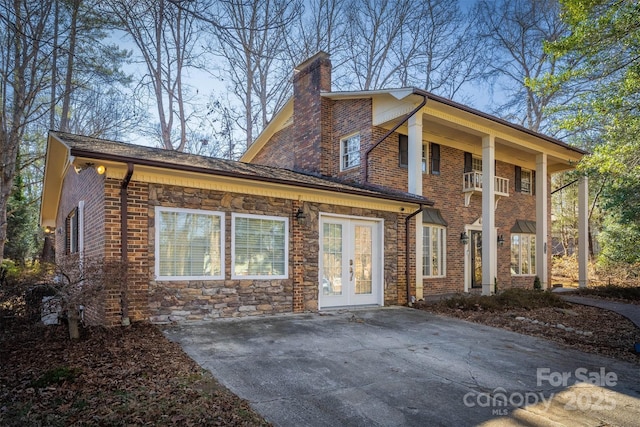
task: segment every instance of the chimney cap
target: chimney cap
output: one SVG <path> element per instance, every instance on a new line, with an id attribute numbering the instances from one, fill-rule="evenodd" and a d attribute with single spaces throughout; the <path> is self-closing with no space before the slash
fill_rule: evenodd
<path id="1" fill-rule="evenodd" d="M 330 56 L 330 54 L 326 52 L 322 51 L 318 51 L 318 52 L 295 67 L 294 70 L 296 73 L 301 71 L 306 68 L 314 62 L 318 60 L 329 60 Z"/>

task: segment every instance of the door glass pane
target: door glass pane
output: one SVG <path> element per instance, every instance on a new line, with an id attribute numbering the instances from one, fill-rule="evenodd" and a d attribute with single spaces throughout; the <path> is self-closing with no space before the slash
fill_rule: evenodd
<path id="1" fill-rule="evenodd" d="M 322 239 L 323 249 L 323 254 L 322 289 L 323 295 L 342 295 L 342 254 L 343 250 L 342 233 L 342 224 L 331 224 L 325 223 L 323 226 L 323 235 Z"/>
<path id="2" fill-rule="evenodd" d="M 368 226 L 355 226 L 355 253 L 354 267 L 355 294 L 372 294 L 372 227 Z"/>

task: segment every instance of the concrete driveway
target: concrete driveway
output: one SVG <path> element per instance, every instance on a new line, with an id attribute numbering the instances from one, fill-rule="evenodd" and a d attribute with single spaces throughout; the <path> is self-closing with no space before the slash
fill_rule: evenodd
<path id="1" fill-rule="evenodd" d="M 231 320 L 167 327 L 164 332 L 170 340 L 179 342 L 187 353 L 233 392 L 245 399 L 268 420 L 279 426 L 398 425 L 422 426 L 429 425 L 528 425 L 532 426 L 561 425 L 638 425 L 640 418 L 640 366 L 565 348 L 552 342 L 405 308 L 373 309 Z"/>

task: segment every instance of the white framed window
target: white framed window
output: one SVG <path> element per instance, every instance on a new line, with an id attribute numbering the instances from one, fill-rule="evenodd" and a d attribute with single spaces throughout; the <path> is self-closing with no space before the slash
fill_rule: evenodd
<path id="1" fill-rule="evenodd" d="M 472 157 L 472 170 L 478 172 L 482 172 L 483 168 L 482 166 L 483 166 L 482 158 L 473 156 L 475 157 Z"/>
<path id="2" fill-rule="evenodd" d="M 520 188 L 522 193 L 527 194 L 532 194 L 532 171 L 530 170 L 525 169 L 521 169 L 520 182 Z"/>
<path id="3" fill-rule="evenodd" d="M 425 225 L 423 228 L 423 277 L 444 277 L 446 274 L 446 228 L 438 225 Z"/>
<path id="4" fill-rule="evenodd" d="M 224 213 L 200 210 L 160 207 L 155 207 L 155 239 L 156 250 L 155 273 L 157 280 L 215 280 L 224 279 Z"/>
<path id="5" fill-rule="evenodd" d="M 79 234 L 80 229 L 79 216 L 79 208 L 75 207 L 68 215 L 66 219 L 65 226 L 66 234 L 65 238 L 66 240 L 66 254 L 73 254 L 79 252 Z"/>
<path id="6" fill-rule="evenodd" d="M 522 234 L 519 233 L 511 235 L 511 275 L 536 275 L 536 263 L 535 242 L 536 238 L 534 234 Z"/>
<path id="7" fill-rule="evenodd" d="M 360 135 L 361 134 L 357 133 L 342 139 L 340 144 L 341 148 L 341 170 L 346 170 L 358 166 L 360 163 Z"/>
<path id="8" fill-rule="evenodd" d="M 421 152 L 421 157 L 422 171 L 423 173 L 427 173 L 427 157 L 428 153 L 427 146 L 423 141 Z"/>
<path id="9" fill-rule="evenodd" d="M 408 161 L 409 157 L 408 150 L 408 136 L 404 135 L 399 135 L 399 162 L 400 166 L 404 168 L 408 167 Z M 427 154 L 428 156 L 427 147 L 427 143 L 423 142 L 421 149 L 422 161 L 422 172 L 425 173 L 427 172 Z"/>
<path id="10" fill-rule="evenodd" d="M 232 217 L 232 279 L 283 279 L 288 278 L 288 218 L 234 213 Z"/>

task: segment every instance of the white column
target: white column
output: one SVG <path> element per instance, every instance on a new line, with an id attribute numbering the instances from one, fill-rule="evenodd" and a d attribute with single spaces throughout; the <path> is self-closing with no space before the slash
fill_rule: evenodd
<path id="1" fill-rule="evenodd" d="M 586 288 L 588 285 L 588 262 L 589 256 L 588 227 L 588 179 L 586 176 L 582 176 L 579 180 L 578 199 L 578 209 L 579 213 L 578 224 L 578 253 L 579 275 L 579 288 Z"/>
<path id="2" fill-rule="evenodd" d="M 535 249 L 536 257 L 536 274 L 539 278 L 543 289 L 548 289 L 548 258 L 547 254 L 548 242 L 548 203 L 547 156 L 544 152 L 536 156 L 536 180 L 535 184 L 536 196 L 536 245 Z"/>
<path id="3" fill-rule="evenodd" d="M 422 116 L 422 112 L 420 111 L 409 118 L 408 123 L 408 192 L 417 195 L 422 195 Z"/>
<path id="4" fill-rule="evenodd" d="M 495 227 L 495 135 L 487 135 L 482 140 L 482 209 L 482 295 L 492 295 L 494 288 L 494 281 L 497 276 L 497 237 Z"/>
<path id="5" fill-rule="evenodd" d="M 422 195 L 422 135 L 423 131 L 422 124 L 422 111 L 420 111 L 409 118 L 408 123 L 408 192 L 417 195 Z M 423 261 L 422 232 L 422 213 L 415 216 L 415 240 L 416 270 L 415 274 L 416 288 L 416 297 L 418 300 L 423 298 L 422 261 Z"/>

